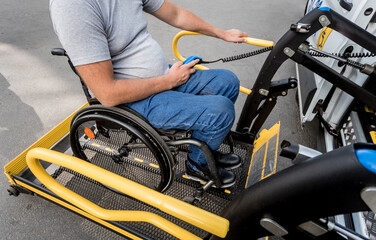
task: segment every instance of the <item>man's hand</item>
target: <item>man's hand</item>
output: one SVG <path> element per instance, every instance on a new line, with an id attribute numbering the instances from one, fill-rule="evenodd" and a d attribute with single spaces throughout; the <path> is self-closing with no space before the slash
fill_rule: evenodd
<path id="1" fill-rule="evenodd" d="M 199 62 L 199 58 L 189 63 L 185 64 L 181 63 L 183 62 L 178 62 L 173 65 L 169 70 L 168 74 L 167 75 L 170 81 L 169 80 L 171 89 L 179 86 L 187 82 L 190 76 L 196 71 L 193 67 Z"/>
<path id="2" fill-rule="evenodd" d="M 238 43 L 242 43 L 248 41 L 242 37 L 248 37 L 248 34 L 237 29 L 229 29 L 231 30 L 224 31 L 222 35 L 219 37 L 225 41 Z"/>

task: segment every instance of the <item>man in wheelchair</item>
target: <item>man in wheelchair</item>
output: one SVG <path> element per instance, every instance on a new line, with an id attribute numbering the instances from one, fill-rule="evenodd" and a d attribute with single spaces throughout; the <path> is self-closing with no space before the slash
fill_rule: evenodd
<path id="1" fill-rule="evenodd" d="M 234 103 L 237 98 L 239 90 L 239 81 L 233 72 L 225 70 L 216 70 L 196 71 L 193 67 L 199 60 L 184 64 L 180 62 L 176 63 L 169 68 L 166 58 L 161 48 L 151 36 L 147 30 L 147 21 L 143 12 L 146 12 L 171 25 L 182 29 L 201 33 L 231 42 L 244 42 L 247 34 L 235 29 L 223 31 L 207 23 L 189 11 L 174 4 L 167 0 L 118 0 L 108 1 L 86 0 L 50 0 L 50 10 L 55 32 L 81 77 L 102 105 L 109 107 L 124 104 L 141 114 L 156 128 L 193 130 L 192 137 L 206 143 L 214 152 L 218 148 L 229 132 L 233 124 L 235 116 Z M 204 155 L 197 147 L 191 146 L 188 160 L 186 162 L 186 176 L 194 180 L 208 182 L 207 163 Z M 240 166 L 240 158 L 233 154 L 223 155 L 215 152 L 217 164 L 219 168 L 219 175 L 222 185 L 226 187 L 233 185 L 235 181 L 234 173 L 225 170 Z"/>

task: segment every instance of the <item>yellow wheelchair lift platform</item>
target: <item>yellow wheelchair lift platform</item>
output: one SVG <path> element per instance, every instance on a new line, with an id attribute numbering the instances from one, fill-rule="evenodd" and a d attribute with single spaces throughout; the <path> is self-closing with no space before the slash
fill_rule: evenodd
<path id="1" fill-rule="evenodd" d="M 183 154 L 176 156 L 177 163 L 175 178 L 170 188 L 163 193 L 158 192 L 125 178 L 126 174 L 115 174 L 111 169 L 118 168 L 116 172 L 132 171 L 117 165 L 112 159 L 101 158 L 101 163 L 95 165 L 72 156 L 72 152 L 69 144 L 69 133 L 71 120 L 75 112 L 5 166 L 5 173 L 11 184 L 8 190 L 11 195 L 17 196 L 21 193 L 36 194 L 103 226 L 129 239 L 204 239 L 209 233 L 224 238 L 228 232 L 230 221 L 220 216 L 224 208 L 235 196 L 246 188 L 276 172 L 280 124 L 275 124 L 271 129 L 261 131 L 257 140 L 253 144 L 246 144 L 235 141 L 234 152 L 242 158 L 242 167 L 232 170 L 237 177 L 236 184 L 228 189 L 221 189 L 211 188 L 204 193 L 202 200 L 194 205 L 182 201 L 185 197 L 193 195 L 201 184 L 184 178 L 184 162 L 187 156 Z M 176 47 L 177 41 L 181 36 L 193 34 L 189 32 L 183 32 L 174 39 L 174 50 L 180 60 L 185 60 L 177 51 Z M 218 151 L 228 152 L 230 147 L 227 143 L 223 143 Z M 133 160 L 142 161 L 144 156 L 133 156 Z M 257 39 L 247 39 L 253 44 L 257 44 Z M 242 88 L 241 91 L 249 94 L 250 90 Z M 107 231 L 104 227 L 95 231 Z M 97 153 L 93 152 L 93 159 Z M 268 41 L 267 45 L 274 44 Z"/>
<path id="2" fill-rule="evenodd" d="M 225 238 L 230 223 L 226 219 L 219 216 L 227 203 L 233 199 L 236 193 L 276 172 L 280 124 L 278 123 L 268 130 L 263 130 L 253 146 L 247 146 L 235 143 L 235 152 L 241 156 L 243 166 L 233 171 L 237 176 L 237 183 L 232 187 L 226 190 L 213 188 L 205 192 L 202 200 L 195 206 L 182 201 L 185 196 L 192 195 L 199 184 L 184 178 L 184 160 L 180 158 L 175 181 L 169 189 L 164 193 L 157 192 L 104 169 L 82 160 L 71 156 L 68 138 L 69 128 L 74 113 L 5 166 L 5 172 L 11 184 L 9 192 L 16 196 L 20 193 L 36 194 L 102 225 L 129 239 L 202 239 L 209 233 Z M 227 144 L 222 144 L 221 149 L 228 148 Z M 112 188 L 124 194 L 110 190 Z M 110 165 L 116 163 L 109 161 Z M 252 155 L 252 147 L 255 151 Z"/>

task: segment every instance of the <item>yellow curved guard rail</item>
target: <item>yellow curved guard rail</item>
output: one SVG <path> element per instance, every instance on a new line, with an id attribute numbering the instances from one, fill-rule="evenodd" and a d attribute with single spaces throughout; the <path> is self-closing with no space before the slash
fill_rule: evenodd
<path id="1" fill-rule="evenodd" d="M 203 35 L 203 34 L 195 32 L 185 31 L 180 31 L 180 32 L 176 34 L 173 40 L 172 44 L 172 48 L 175 55 L 178 59 L 178 60 L 182 61 L 182 62 L 186 60 L 179 52 L 177 48 L 177 44 L 179 40 L 182 36 L 189 35 Z M 258 46 L 265 47 L 270 47 L 274 45 L 274 42 L 266 40 L 259 39 L 247 37 L 244 38 L 248 40 L 245 43 Z M 244 87 L 240 86 L 240 92 L 242 92 L 246 94 L 249 94 L 253 91 Z M 208 68 L 204 66 L 200 65 L 197 65 L 194 67 L 200 70 L 207 70 Z"/>
<path id="2" fill-rule="evenodd" d="M 141 221 L 150 223 L 163 230 L 180 239 L 201 239 L 180 227 L 153 213 L 139 211 L 117 210 L 111 210 L 102 208 L 63 186 L 50 176 L 40 164 L 39 159 L 45 161 L 70 169 L 97 181 L 103 184 L 159 209 L 169 214 L 208 232 L 223 238 L 226 236 L 229 228 L 229 221 L 226 219 L 169 196 L 165 195 L 99 167 L 75 157 L 47 149 L 41 148 L 35 148 L 27 152 L 26 161 L 29 168 L 41 183 L 45 185 L 50 190 L 60 197 L 79 208 L 92 215 L 98 218 L 109 221 Z"/>
<path id="3" fill-rule="evenodd" d="M 179 31 L 181 32 L 177 33 L 173 39 L 172 46 L 173 52 L 178 59 L 178 60 L 183 62 L 184 61 L 186 60 L 179 52 L 177 48 L 177 44 L 179 40 L 182 36 L 189 35 L 203 35 L 203 34 L 195 32 L 185 31 Z M 200 70 L 205 70 L 210 69 L 206 67 L 198 64 L 194 67 Z"/>

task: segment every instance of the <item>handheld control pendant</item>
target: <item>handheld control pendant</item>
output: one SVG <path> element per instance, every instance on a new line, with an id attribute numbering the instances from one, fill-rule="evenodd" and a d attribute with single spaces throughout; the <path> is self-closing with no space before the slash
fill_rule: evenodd
<path id="1" fill-rule="evenodd" d="M 183 63 L 184 64 L 186 64 L 197 59 L 199 59 L 198 65 L 199 64 L 202 62 L 202 58 L 197 56 L 191 56 L 187 58 Z"/>

